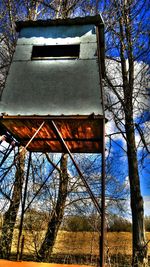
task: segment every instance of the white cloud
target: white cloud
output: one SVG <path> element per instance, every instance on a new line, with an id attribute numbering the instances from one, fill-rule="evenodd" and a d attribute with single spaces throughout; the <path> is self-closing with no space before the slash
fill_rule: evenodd
<path id="1" fill-rule="evenodd" d="M 143 196 L 144 204 L 144 216 L 150 216 L 150 196 Z M 128 211 L 126 212 L 130 214 L 129 218 L 131 216 L 130 201 L 130 196 L 128 200 L 127 198 L 126 204 L 127 202 Z"/>
<path id="2" fill-rule="evenodd" d="M 143 196 L 144 204 L 144 216 L 150 216 L 150 196 Z M 132 221 L 131 211 L 130 204 L 130 196 L 126 201 L 126 205 L 127 209 L 126 213 L 126 217 L 128 220 Z"/>
<path id="3" fill-rule="evenodd" d="M 150 196 L 144 196 L 144 214 L 148 216 L 150 216 Z"/>

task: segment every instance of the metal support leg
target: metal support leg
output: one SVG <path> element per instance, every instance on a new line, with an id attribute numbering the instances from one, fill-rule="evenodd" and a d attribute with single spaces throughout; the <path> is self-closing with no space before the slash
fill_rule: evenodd
<path id="1" fill-rule="evenodd" d="M 8 150 L 10 151 L 6 151 L 5 156 L 4 154 L 3 158 L 0 163 L 0 167 L 1 167 L 8 157 L 14 148 L 13 146 Z"/>
<path id="2" fill-rule="evenodd" d="M 57 135 L 61 143 L 66 151 L 69 155 L 79 175 L 91 198 L 95 207 L 100 215 L 101 213 L 101 208 L 98 202 L 90 188 L 87 182 L 79 168 L 73 157 L 73 156 L 70 151 L 62 136 L 57 127 L 55 123 L 53 122 L 55 121 L 51 121 L 53 127 L 55 132 Z"/>
<path id="3" fill-rule="evenodd" d="M 17 158 L 18 160 L 19 156 L 19 151 L 16 156 L 16 158 L 13 162 L 7 169 L 5 173 L 1 176 L 0 177 L 0 182 L 1 184 L 11 169 L 14 165 Z"/>
<path id="4" fill-rule="evenodd" d="M 32 199 L 27 206 L 24 212 L 28 211 L 27 210 L 30 206 L 36 197 L 44 186 L 54 171 L 56 168 L 57 170 L 57 167 L 59 164 L 61 160 L 61 158 L 53 168 L 49 174 L 40 187 L 37 191 L 35 195 L 34 195 Z"/>
<path id="5" fill-rule="evenodd" d="M 102 169 L 101 186 L 101 207 L 102 211 L 101 218 L 101 230 L 100 247 L 100 267 L 104 267 L 105 265 L 105 120 L 103 120 L 103 139 L 102 160 Z"/>
<path id="6" fill-rule="evenodd" d="M 20 244 L 22 233 L 23 226 L 23 222 L 25 210 L 25 205 L 27 193 L 27 189 L 29 177 L 30 168 L 31 164 L 31 153 L 30 151 L 29 156 L 28 165 L 26 178 L 25 183 L 24 194 L 22 204 L 22 209 L 21 218 L 19 230 L 18 240 L 17 249 L 17 260 L 21 259 L 20 258 Z"/>
<path id="7" fill-rule="evenodd" d="M 3 176 L 1 177 L 0 182 L 1 183 L 4 179 L 5 177 L 14 165 L 17 160 L 19 159 L 20 155 L 20 153 L 21 153 L 25 152 L 27 148 L 32 141 L 38 133 L 43 126 L 45 122 L 44 120 L 42 123 L 34 134 L 26 145 L 27 146 L 23 147 L 22 151 L 19 153 L 19 151 L 14 161 L 10 166 Z"/>
<path id="8" fill-rule="evenodd" d="M 38 133 L 41 129 L 45 123 L 45 121 L 42 122 L 42 123 L 34 134 L 24 148 L 26 150 L 29 145 Z"/>

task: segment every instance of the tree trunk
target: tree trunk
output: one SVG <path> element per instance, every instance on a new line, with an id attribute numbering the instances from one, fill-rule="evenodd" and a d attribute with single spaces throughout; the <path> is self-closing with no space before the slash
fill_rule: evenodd
<path id="1" fill-rule="evenodd" d="M 135 77 L 134 68 L 134 62 L 132 42 L 132 36 L 131 25 L 132 25 L 129 6 L 125 3 L 124 9 L 122 11 L 122 16 L 119 16 L 120 36 L 120 53 L 122 73 L 123 87 L 124 102 L 123 106 L 125 117 L 125 125 L 127 148 L 128 168 L 130 187 L 130 202 L 132 214 L 132 266 L 140 267 L 145 266 L 147 258 L 147 248 L 145 239 L 144 218 L 144 210 L 143 199 L 141 195 L 140 184 L 140 180 L 138 168 L 137 156 L 137 152 L 135 140 L 133 113 L 134 103 L 133 105 L 134 97 L 134 81 Z M 126 56 L 126 52 L 128 56 L 129 72 L 128 71 Z"/>
<path id="2" fill-rule="evenodd" d="M 133 255 L 132 266 L 137 267 L 146 266 L 147 262 L 147 249 L 145 237 L 144 216 L 143 199 L 141 195 L 140 186 L 140 182 L 138 170 L 137 154 L 136 150 L 135 139 L 134 126 L 132 117 L 127 114 L 126 115 L 126 123 L 125 128 L 126 126 L 127 145 L 128 165 L 129 170 L 129 174 L 130 188 L 131 188 L 130 193 L 132 216 L 132 233 L 133 242 L 132 240 L 133 251 Z"/>
<path id="3" fill-rule="evenodd" d="M 51 255 L 55 242 L 59 228 L 63 218 L 65 206 L 68 190 L 68 181 L 67 164 L 67 160 L 68 156 L 66 155 L 64 155 L 61 160 L 60 169 L 60 178 L 59 187 L 58 196 L 57 200 L 56 205 L 53 211 L 49 222 L 47 231 L 43 242 L 39 251 L 39 259 L 41 260 L 48 261 L 50 255 Z"/>
<path id="4" fill-rule="evenodd" d="M 19 155 L 19 159 L 17 163 L 17 169 L 16 171 L 14 185 L 12 197 L 10 205 L 7 211 L 5 212 L 4 217 L 2 229 L 1 239 L 0 242 L 0 257 L 5 259 L 9 259 L 11 254 L 11 249 L 13 237 L 14 227 L 16 222 L 16 218 L 18 213 L 20 203 L 22 192 L 22 187 L 24 179 L 24 168 L 25 158 L 25 154 L 20 153 Z"/>

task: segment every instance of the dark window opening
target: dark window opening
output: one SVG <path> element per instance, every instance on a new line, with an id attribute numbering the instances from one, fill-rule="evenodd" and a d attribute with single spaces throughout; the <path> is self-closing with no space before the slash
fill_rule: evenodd
<path id="1" fill-rule="evenodd" d="M 74 59 L 79 58 L 80 46 L 79 44 L 74 44 L 76 45 L 53 45 L 33 46 L 32 54 L 32 58 L 33 60 L 44 59 L 61 59 L 59 58 L 66 59 Z"/>

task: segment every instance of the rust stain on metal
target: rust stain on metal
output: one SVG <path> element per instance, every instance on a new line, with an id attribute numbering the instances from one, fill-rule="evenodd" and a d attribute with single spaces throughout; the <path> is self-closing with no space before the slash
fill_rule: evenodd
<path id="1" fill-rule="evenodd" d="M 102 150 L 102 118 L 88 119 L 83 118 L 73 119 L 65 118 L 67 119 L 56 118 L 55 122 L 63 138 L 66 142 L 71 152 L 76 153 L 100 153 Z M 21 145 L 26 146 L 29 141 L 35 133 L 40 126 L 43 121 L 43 118 L 35 118 L 33 117 L 27 118 L 2 118 L 0 121 L 15 138 L 19 141 Z M 46 119 L 43 126 L 29 145 L 28 148 L 29 151 L 40 152 L 65 152 L 61 144 L 53 130 L 51 126 L 51 119 Z"/>

